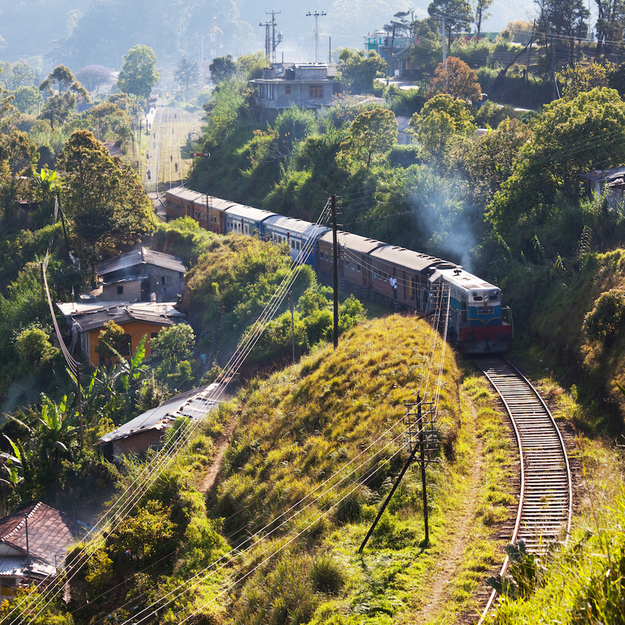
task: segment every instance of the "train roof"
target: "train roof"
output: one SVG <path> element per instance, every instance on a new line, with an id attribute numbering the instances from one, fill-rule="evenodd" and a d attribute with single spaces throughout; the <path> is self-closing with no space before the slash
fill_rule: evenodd
<path id="1" fill-rule="evenodd" d="M 386 244 L 382 242 L 369 238 L 343 231 L 338 231 L 337 236 L 338 244 L 346 249 L 357 252 L 368 254 L 373 250 Z M 330 230 L 320 238 L 320 240 L 331 245 L 333 242 L 333 235 L 331 230 Z"/>
<path id="2" fill-rule="evenodd" d="M 316 236 L 329 230 L 328 226 L 322 226 L 308 222 L 308 221 L 287 217 L 280 215 L 274 214 L 265 221 L 265 226 L 268 228 L 279 228 L 294 233 L 300 234 L 304 237 Z"/>
<path id="3" fill-rule="evenodd" d="M 258 222 L 262 222 L 269 217 L 270 217 L 276 214 L 265 210 L 255 208 L 248 206 L 235 203 L 226 208 L 225 211 L 228 216 L 234 216 Z"/>
<path id="4" fill-rule="evenodd" d="M 232 201 L 219 198 L 209 195 L 207 199 L 204 195 L 200 202 L 205 206 L 207 201 L 209 209 L 211 208 L 219 210 L 223 212 L 228 208 L 235 205 L 239 205 L 237 203 Z"/>
<path id="5" fill-rule="evenodd" d="M 434 281 L 442 276 L 446 281 L 455 286 L 462 289 L 471 290 L 494 289 L 498 287 L 466 271 L 459 266 L 454 269 L 439 269 L 430 277 L 430 281 Z"/>
<path id="6" fill-rule="evenodd" d="M 185 187 L 180 186 L 171 189 L 166 192 L 166 196 L 173 196 L 185 200 L 193 202 L 204 195 L 196 191 L 191 190 Z"/>
<path id="7" fill-rule="evenodd" d="M 386 244 L 376 249 L 371 252 L 370 256 L 396 265 L 401 266 L 420 272 L 432 267 L 436 267 L 444 265 L 455 267 L 453 264 L 431 255 L 417 252 L 402 247 Z"/>

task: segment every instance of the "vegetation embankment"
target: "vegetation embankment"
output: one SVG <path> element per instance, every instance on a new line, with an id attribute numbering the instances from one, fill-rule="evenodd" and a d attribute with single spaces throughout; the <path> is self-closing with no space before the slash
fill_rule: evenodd
<path id="1" fill-rule="evenodd" d="M 431 587 L 439 586 L 437 605 L 429 611 L 428 622 L 437 622 L 446 615 L 475 610 L 473 593 L 501 557 L 494 533 L 498 523 L 508 517 L 511 446 L 500 416 L 492 410 L 490 395 L 481 379 L 469 378 L 461 388 L 460 373 L 448 349 L 443 368 L 436 425 L 441 440 L 437 461 L 427 467 L 430 545 L 424 544 L 421 479 L 416 465 L 408 471 L 362 556 L 356 551 L 405 460 L 404 401 L 413 401 L 419 388 L 426 398 L 435 393 L 442 342 L 429 326 L 410 317 L 394 316 L 364 323 L 346 333 L 337 350 L 323 346 L 264 382 L 253 382 L 232 403 L 209 415 L 201 435 L 144 496 L 138 510 L 99 546 L 91 545 L 92 558 L 73 583 L 71 609 L 75 625 L 112 614 L 120 623 L 153 603 L 158 623 L 178 622 L 194 611 L 215 623 L 411 623 L 422 613 Z M 216 485 L 205 502 L 196 489 L 214 452 L 213 442 L 233 419 L 236 427 Z M 131 482 L 142 466 L 138 460 L 128 460 L 123 484 Z M 449 584 L 443 585 L 443 563 L 453 572 Z M 470 395 L 480 409 L 473 411 L 466 398 Z"/>

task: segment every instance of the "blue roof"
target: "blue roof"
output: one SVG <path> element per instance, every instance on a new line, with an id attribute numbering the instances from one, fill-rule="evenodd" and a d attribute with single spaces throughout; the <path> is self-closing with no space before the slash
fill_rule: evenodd
<path id="1" fill-rule="evenodd" d="M 255 208 L 239 204 L 235 204 L 225 209 L 227 216 L 240 217 L 251 221 L 262 222 L 269 217 L 273 216 L 274 213 L 260 209 Z"/>

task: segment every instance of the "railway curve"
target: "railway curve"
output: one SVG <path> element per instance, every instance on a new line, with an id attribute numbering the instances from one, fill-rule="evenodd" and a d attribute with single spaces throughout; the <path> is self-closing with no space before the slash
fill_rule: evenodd
<path id="1" fill-rule="evenodd" d="M 572 512 L 572 483 L 570 467 L 562 434 L 544 401 L 534 387 L 513 365 L 503 358 L 474 359 L 475 364 L 485 375 L 499 395 L 511 420 L 520 455 L 520 488 L 519 503 L 511 543 L 523 540 L 529 553 L 541 554 L 546 551 L 550 543 L 567 538 L 570 531 Z M 483 613 L 482 619 L 492 605 L 497 595 L 493 591 Z M 509 561 L 507 556 L 500 573 L 502 579 L 506 574 Z"/>

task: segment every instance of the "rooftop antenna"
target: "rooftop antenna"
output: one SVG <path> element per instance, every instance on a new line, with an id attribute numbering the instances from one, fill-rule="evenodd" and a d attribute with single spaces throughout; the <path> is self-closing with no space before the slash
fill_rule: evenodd
<path id="1" fill-rule="evenodd" d="M 318 31 L 318 17 L 328 15 L 323 11 L 319 12 L 315 9 L 314 13 L 308 12 L 305 16 L 315 16 L 315 30 L 316 52 L 316 58 L 315 62 L 317 63 L 319 62 L 318 39 L 319 32 Z"/>

